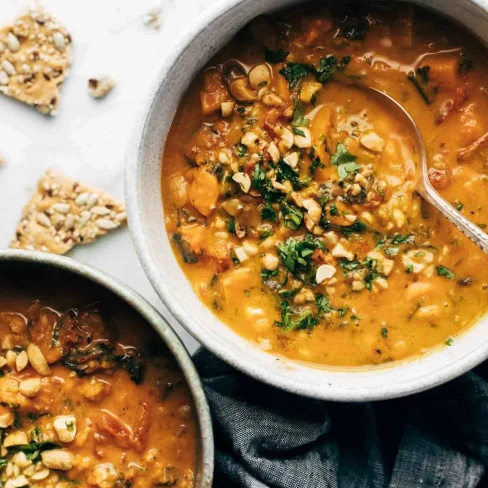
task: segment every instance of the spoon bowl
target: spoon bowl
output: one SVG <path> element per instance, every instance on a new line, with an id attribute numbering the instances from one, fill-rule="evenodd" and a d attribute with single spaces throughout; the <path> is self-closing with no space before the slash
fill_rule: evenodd
<path id="1" fill-rule="evenodd" d="M 416 190 L 426 201 L 432 205 L 445 217 L 479 247 L 483 252 L 488 253 L 488 235 L 479 227 L 470 221 L 441 196 L 434 188 L 431 183 L 428 176 L 428 169 L 426 152 L 422 136 L 416 123 L 406 109 L 396 100 L 378 89 L 362 85 L 358 85 L 361 89 L 373 92 L 377 98 L 381 98 L 394 107 L 395 110 L 400 112 L 412 128 L 419 157 L 419 162 L 417 174 Z"/>

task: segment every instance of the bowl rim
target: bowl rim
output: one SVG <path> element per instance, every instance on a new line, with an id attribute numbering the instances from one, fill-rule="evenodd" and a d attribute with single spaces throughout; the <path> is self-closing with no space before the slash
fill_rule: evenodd
<path id="1" fill-rule="evenodd" d="M 443 369 L 431 371 L 413 380 L 398 382 L 371 387 L 359 387 L 355 389 L 327 384 L 322 388 L 318 385 L 302 385 L 284 375 L 265 370 L 242 353 L 236 361 L 236 354 L 232 347 L 223 347 L 206 334 L 197 335 L 192 326 L 188 324 L 191 319 L 184 307 L 172 298 L 171 287 L 165 283 L 163 274 L 159 272 L 157 263 L 153 256 L 149 238 L 144 232 L 139 188 L 140 176 L 144 164 L 143 157 L 146 130 L 149 126 L 152 108 L 159 96 L 161 88 L 177 63 L 197 37 L 201 35 L 223 16 L 242 4 L 247 4 L 252 0 L 221 0 L 191 23 L 172 45 L 154 81 L 145 105 L 134 125 L 134 131 L 127 147 L 125 177 L 125 198 L 127 206 L 129 227 L 137 254 L 144 270 L 156 292 L 174 318 L 199 342 L 218 357 L 242 372 L 262 382 L 289 392 L 312 398 L 336 401 L 371 401 L 397 398 L 428 390 L 454 379 L 475 367 L 488 358 L 488 341 L 483 342 L 470 353 L 460 354 L 456 361 Z M 488 0 L 464 0 L 475 8 L 488 13 Z M 432 9 L 424 0 L 408 0 L 406 2 Z M 387 368 L 398 370 L 409 361 L 399 361 Z M 353 370 L 347 374 L 356 374 Z"/>
<path id="2" fill-rule="evenodd" d="M 191 393 L 192 399 L 195 405 L 199 427 L 199 440 L 200 448 L 197 457 L 199 462 L 198 471 L 200 475 L 200 488 L 208 488 L 212 486 L 214 463 L 214 447 L 212 423 L 209 406 L 204 392 L 202 383 L 197 371 L 185 346 L 163 316 L 144 298 L 137 292 L 130 287 L 111 275 L 86 264 L 71 258 L 37 251 L 23 250 L 0 250 L 0 265 L 6 263 L 27 263 L 47 266 L 73 274 L 98 285 L 107 290 L 120 299 L 142 316 L 158 334 L 164 342 L 174 357 L 182 371 Z"/>

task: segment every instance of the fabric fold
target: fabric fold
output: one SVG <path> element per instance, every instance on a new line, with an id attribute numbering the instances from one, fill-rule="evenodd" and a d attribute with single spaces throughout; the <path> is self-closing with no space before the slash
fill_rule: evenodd
<path id="1" fill-rule="evenodd" d="M 401 399 L 370 403 L 344 403 L 326 402 L 297 396 L 259 382 L 234 369 L 205 350 L 201 349 L 193 356 L 212 410 L 216 447 L 215 488 L 272 488 L 399 488 L 426 487 L 451 488 L 488 486 L 486 471 L 488 464 L 488 366 L 484 364 L 475 370 L 447 384 L 426 392 Z"/>

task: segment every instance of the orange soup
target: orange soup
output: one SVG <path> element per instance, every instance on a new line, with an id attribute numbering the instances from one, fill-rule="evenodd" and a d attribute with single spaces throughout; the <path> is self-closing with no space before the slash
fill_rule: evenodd
<path id="1" fill-rule="evenodd" d="M 83 294 L 82 287 L 71 280 L 61 285 L 64 289 L 48 295 L 42 287 L 49 288 L 49 279 L 57 280 L 51 274 L 34 295 L 6 285 L 4 271 L 0 275 L 0 431 L 2 444 L 0 455 L 0 485 L 6 488 L 25 486 L 67 488 L 75 486 L 109 488 L 141 488 L 151 486 L 193 487 L 197 448 L 197 423 L 189 390 L 175 361 L 149 326 L 126 306 L 98 293 Z"/>
<path id="2" fill-rule="evenodd" d="M 488 225 L 488 66 L 485 48 L 467 32 L 428 11 L 406 4 L 361 5 L 347 7 L 310 5 L 301 10 L 257 18 L 245 28 L 207 65 L 185 94 L 171 128 L 163 159 L 162 185 L 166 224 L 177 258 L 200 299 L 227 325 L 268 352 L 322 365 L 352 366 L 384 363 L 422 354 L 436 346 L 451 346 L 460 332 L 475 322 L 488 309 L 488 257 L 415 193 L 418 159 L 414 136 L 397 112 L 364 86 L 375 88 L 393 97 L 409 111 L 422 132 L 428 157 L 430 181 L 443 197 L 480 227 Z"/>

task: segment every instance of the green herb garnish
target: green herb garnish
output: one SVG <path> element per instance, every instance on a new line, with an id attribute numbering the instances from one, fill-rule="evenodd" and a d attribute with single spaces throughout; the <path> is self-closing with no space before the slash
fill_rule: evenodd
<path id="1" fill-rule="evenodd" d="M 49 450 L 57 449 L 61 446 L 53 442 L 48 441 L 44 442 L 32 442 L 28 444 L 9 447 L 8 449 L 9 453 L 13 453 L 22 452 L 26 454 L 27 459 L 33 462 L 37 462 L 41 456 L 41 452 Z"/>
<path id="2" fill-rule="evenodd" d="M 280 48 L 275 50 L 270 48 L 266 46 L 263 46 L 263 50 L 265 57 L 266 61 L 267 61 L 273 64 L 277 64 L 283 62 L 286 58 L 288 56 L 289 52 Z"/>
<path id="3" fill-rule="evenodd" d="M 350 174 L 355 173 L 360 170 L 360 166 L 355 162 L 357 157 L 348 152 L 346 146 L 342 143 L 338 143 L 336 149 L 336 153 L 331 156 L 330 160 L 331 164 L 337 166 L 340 179 L 344 179 Z"/>
<path id="4" fill-rule="evenodd" d="M 232 234 L 236 234 L 236 226 L 234 218 L 229 220 L 227 220 L 226 223 L 227 231 Z"/>
<path id="5" fill-rule="evenodd" d="M 333 216 L 339 216 L 340 214 L 336 204 L 331 204 L 330 207 L 330 215 Z"/>
<path id="6" fill-rule="evenodd" d="M 291 309 L 287 301 L 283 301 L 281 304 L 281 321 L 274 324 L 279 327 L 284 331 L 288 332 L 296 330 L 312 330 L 319 322 L 318 318 L 314 316 L 311 310 L 306 310 L 302 312 L 296 312 Z"/>
<path id="7" fill-rule="evenodd" d="M 316 77 L 319 82 L 323 84 L 329 81 L 332 76 L 338 69 L 338 64 L 337 59 L 334 55 L 330 55 L 325 58 L 321 58 L 320 61 L 319 67 L 316 71 Z"/>
<path id="8" fill-rule="evenodd" d="M 456 278 L 456 274 L 451 270 L 441 265 L 440 265 L 436 267 L 437 271 L 437 275 L 445 277 L 451 280 L 453 280 Z"/>
<path id="9" fill-rule="evenodd" d="M 285 203 L 283 203 L 281 207 L 281 211 L 283 218 L 283 222 L 286 227 L 293 230 L 297 230 L 300 226 L 303 220 L 303 212 L 293 205 Z"/>
<path id="10" fill-rule="evenodd" d="M 304 110 L 303 106 L 299 100 L 295 98 L 294 99 L 294 109 L 292 122 L 292 126 L 295 127 L 299 127 L 308 126 L 310 121 L 308 119 L 304 118 Z M 302 135 L 304 135 L 303 132 L 302 130 Z"/>
<path id="11" fill-rule="evenodd" d="M 277 220 L 277 216 L 276 212 L 269 202 L 268 204 L 262 208 L 260 212 L 261 220 L 264 221 L 271 221 L 275 222 Z"/>
<path id="12" fill-rule="evenodd" d="M 302 79 L 308 75 L 315 73 L 315 69 L 313 65 L 301 63 L 287 63 L 285 67 L 278 71 L 285 77 L 289 84 L 291 89 L 295 89 L 299 84 Z"/>
<path id="13" fill-rule="evenodd" d="M 330 313 L 334 311 L 334 308 L 331 306 L 328 298 L 322 294 L 318 293 L 320 294 L 316 294 L 315 299 L 315 304 L 316 304 L 319 316 L 320 316 L 326 313 Z"/>

